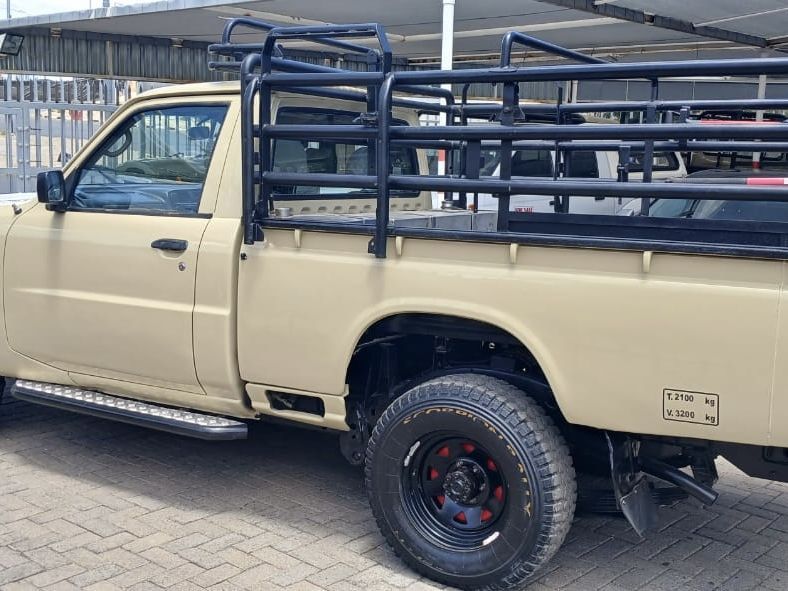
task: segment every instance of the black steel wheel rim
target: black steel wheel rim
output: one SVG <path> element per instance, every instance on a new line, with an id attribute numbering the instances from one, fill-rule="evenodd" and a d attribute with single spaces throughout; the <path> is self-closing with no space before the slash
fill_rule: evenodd
<path id="1" fill-rule="evenodd" d="M 502 465 L 486 448 L 473 439 L 459 434 L 444 433 L 434 435 L 414 443 L 404 463 L 401 481 L 401 493 L 404 509 L 413 524 L 424 537 L 439 545 L 458 550 L 474 550 L 491 541 L 508 506 L 508 488 Z"/>

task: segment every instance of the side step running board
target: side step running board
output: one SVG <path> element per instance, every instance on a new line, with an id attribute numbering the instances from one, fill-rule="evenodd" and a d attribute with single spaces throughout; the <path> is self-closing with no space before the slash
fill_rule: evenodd
<path id="1" fill-rule="evenodd" d="M 245 423 L 228 418 L 161 406 L 69 386 L 23 380 L 17 380 L 10 391 L 14 397 L 28 402 L 57 408 L 168 432 L 208 440 L 231 440 L 247 438 L 247 427 Z"/>

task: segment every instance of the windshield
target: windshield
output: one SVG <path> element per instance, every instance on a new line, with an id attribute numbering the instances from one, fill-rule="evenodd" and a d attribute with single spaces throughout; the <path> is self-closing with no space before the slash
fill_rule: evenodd
<path id="1" fill-rule="evenodd" d="M 788 222 L 788 203 L 757 201 L 741 201 L 717 200 L 699 202 L 695 208 L 692 217 L 698 219 L 713 219 Z"/>
<path id="2" fill-rule="evenodd" d="M 657 199 L 652 202 L 648 213 L 652 217 L 690 217 L 692 213 L 697 200 L 687 199 Z"/>
<path id="3" fill-rule="evenodd" d="M 728 220 L 788 222 L 788 203 L 760 201 L 751 201 L 713 200 L 704 201 L 695 199 L 657 199 L 652 202 L 649 212 L 649 217 L 657 217 Z"/>

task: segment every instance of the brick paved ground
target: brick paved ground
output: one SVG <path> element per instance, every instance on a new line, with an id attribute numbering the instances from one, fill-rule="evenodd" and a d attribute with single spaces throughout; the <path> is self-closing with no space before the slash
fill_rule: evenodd
<path id="1" fill-rule="evenodd" d="M 321 433 L 263 425 L 253 431 L 250 441 L 226 443 L 200 442 L 7 400 L 0 408 L 0 589 L 110 590 L 119 589 L 329 589 L 336 591 L 427 589 L 433 586 L 404 569 L 383 543 L 372 522 L 362 491 L 360 471 L 347 466 L 339 454 L 335 438 Z M 663 511 L 664 531 L 645 541 L 639 540 L 622 520 L 590 516 L 579 517 L 562 551 L 532 590 L 710 590 L 788 589 L 788 486 L 745 478 L 728 466 L 723 466 L 718 505 L 705 512 L 689 501 Z"/>

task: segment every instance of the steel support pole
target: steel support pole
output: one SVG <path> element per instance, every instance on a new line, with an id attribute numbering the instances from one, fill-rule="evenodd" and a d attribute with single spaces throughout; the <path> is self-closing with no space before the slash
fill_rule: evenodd
<path id="1" fill-rule="evenodd" d="M 442 27 L 441 50 L 441 70 L 453 70 L 454 21 L 455 7 L 455 0 L 442 0 Z M 451 153 L 449 150 L 444 150 L 441 169 L 441 161 L 439 158 L 439 174 L 447 174 L 449 170 Z M 449 124 L 447 113 L 440 113 L 440 124 L 443 126 Z M 452 87 L 452 83 L 445 83 L 440 86 L 451 91 Z M 443 200 L 451 199 L 451 193 L 444 193 Z M 433 206 L 438 207 L 439 205 L 433 197 Z"/>
<path id="2" fill-rule="evenodd" d="M 454 24 L 455 0 L 442 0 L 442 30 L 441 53 L 441 70 L 451 70 L 453 66 Z M 445 84 L 441 87 L 451 89 L 451 84 Z"/>

